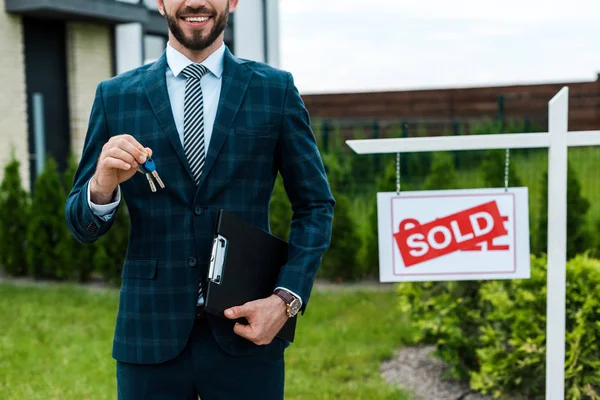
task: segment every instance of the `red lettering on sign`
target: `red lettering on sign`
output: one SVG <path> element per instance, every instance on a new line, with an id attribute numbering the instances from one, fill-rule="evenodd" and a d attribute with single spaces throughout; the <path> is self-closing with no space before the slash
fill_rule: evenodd
<path id="1" fill-rule="evenodd" d="M 468 248 L 461 249 L 461 251 L 509 251 L 509 245 L 497 245 L 493 243 L 494 239 L 491 239 L 486 241 L 476 244 Z M 502 220 L 504 223 L 508 222 L 508 216 L 502 216 Z"/>
<path id="2" fill-rule="evenodd" d="M 461 250 L 472 248 L 478 243 L 491 241 L 495 238 L 506 235 L 508 233 L 503 223 L 496 201 L 491 201 L 442 218 L 440 218 L 422 225 L 415 219 L 405 219 L 399 223 L 399 232 L 393 234 L 406 267 L 408 267 Z"/>

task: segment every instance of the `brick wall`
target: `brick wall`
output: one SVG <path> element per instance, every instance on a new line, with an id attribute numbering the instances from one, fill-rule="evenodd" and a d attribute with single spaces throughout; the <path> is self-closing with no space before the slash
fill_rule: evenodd
<path id="1" fill-rule="evenodd" d="M 112 58 L 111 27 L 106 25 L 72 22 L 67 24 L 67 52 L 69 105 L 71 137 L 71 151 L 79 158 L 82 152 L 90 115 L 98 82 L 112 77 Z"/>
<path id="2" fill-rule="evenodd" d="M 565 85 L 570 87 L 570 120 L 569 125 L 571 130 L 600 130 L 600 74 L 597 81 L 539 85 L 529 85 L 436 90 L 335 94 L 302 96 L 312 118 L 347 119 L 388 119 L 392 120 L 415 119 L 475 119 L 494 118 L 498 116 L 498 96 L 504 96 L 505 118 L 521 118 L 528 117 L 535 120 L 546 119 L 548 111 L 548 101 Z"/>
<path id="3" fill-rule="evenodd" d="M 28 132 L 26 102 L 26 89 L 24 59 L 24 51 L 21 18 L 9 15 L 4 12 L 5 7 L 4 0 L 0 0 L 0 99 L 0 179 L 3 178 L 5 165 L 10 161 L 12 150 L 21 163 L 20 171 L 24 187 L 29 190 L 29 161 Z"/>

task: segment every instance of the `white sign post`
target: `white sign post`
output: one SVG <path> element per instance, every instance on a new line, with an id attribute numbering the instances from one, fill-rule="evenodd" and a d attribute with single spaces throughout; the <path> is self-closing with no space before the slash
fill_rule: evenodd
<path id="1" fill-rule="evenodd" d="M 447 137 L 430 137 L 362 140 L 350 140 L 346 142 L 357 154 L 396 153 L 470 150 L 528 148 L 549 148 L 548 187 L 548 267 L 547 290 L 546 361 L 546 400 L 564 400 L 564 388 L 566 284 L 566 228 L 567 190 L 567 150 L 569 146 L 593 146 L 600 145 L 600 131 L 590 131 L 568 132 L 568 87 L 564 87 L 549 103 L 549 132 L 535 133 L 502 134 Z"/>

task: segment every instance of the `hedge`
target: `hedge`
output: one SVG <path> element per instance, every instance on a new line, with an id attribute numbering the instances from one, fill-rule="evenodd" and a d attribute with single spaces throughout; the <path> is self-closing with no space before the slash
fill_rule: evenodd
<path id="1" fill-rule="evenodd" d="M 455 377 L 469 379 L 472 388 L 497 397 L 504 395 L 520 395 L 529 398 L 543 397 L 545 386 L 546 258 L 532 256 L 531 279 L 518 280 L 475 282 L 449 282 L 435 285 L 431 282 L 401 284 L 398 288 L 400 309 L 409 313 L 418 333 L 415 341 L 435 344 L 437 355 L 452 366 L 452 372 Z M 581 255 L 569 261 L 567 267 L 567 301 L 566 380 L 565 385 L 566 397 L 574 400 L 600 398 L 600 287 L 600 261 Z"/>
<path id="2" fill-rule="evenodd" d="M 26 255 L 30 275 L 37 279 L 58 279 L 65 280 L 71 278 L 74 267 L 67 242 L 70 240 L 66 226 L 64 212 L 66 196 L 56 162 L 49 156 L 44 170 L 37 178 L 34 187 L 29 222 L 27 232 L 27 244 Z"/>
<path id="3" fill-rule="evenodd" d="M 4 174 L 4 178 L 0 186 L 0 264 L 9 275 L 14 276 L 21 276 L 27 274 L 26 244 L 30 203 L 29 195 L 22 186 L 19 170 L 21 165 L 15 158 L 13 153 L 11 162 L 5 167 Z"/>

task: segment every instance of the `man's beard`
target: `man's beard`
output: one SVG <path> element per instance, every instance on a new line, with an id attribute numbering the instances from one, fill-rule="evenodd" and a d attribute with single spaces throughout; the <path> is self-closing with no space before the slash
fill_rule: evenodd
<path id="1" fill-rule="evenodd" d="M 220 14 L 202 7 L 198 9 L 186 8 L 177 12 L 175 17 L 171 16 L 165 11 L 166 16 L 169 28 L 176 40 L 186 48 L 193 51 L 201 51 L 211 46 L 225 29 L 228 23 L 229 13 L 229 3 L 228 1 L 224 12 Z M 192 37 L 187 37 L 178 24 L 181 15 L 189 15 L 198 15 L 202 14 L 211 16 L 213 20 L 213 27 L 207 36 L 203 39 L 202 31 L 198 30 L 193 32 Z"/>

